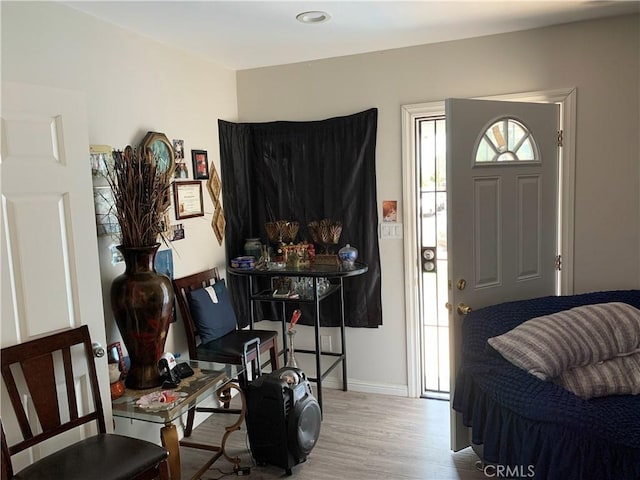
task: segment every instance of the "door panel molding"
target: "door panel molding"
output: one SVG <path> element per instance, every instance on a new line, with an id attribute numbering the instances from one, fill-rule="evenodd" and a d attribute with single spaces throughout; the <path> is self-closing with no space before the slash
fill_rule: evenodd
<path id="1" fill-rule="evenodd" d="M 60 329 L 73 327 L 76 323 L 71 280 L 72 273 L 68 260 L 71 256 L 67 227 L 71 221 L 67 216 L 70 211 L 68 194 L 51 193 L 34 193 L 6 194 L 4 198 L 5 212 L 4 228 L 8 239 L 6 260 L 12 280 L 7 286 L 11 291 L 12 310 L 15 315 L 13 322 L 17 330 L 17 338 L 22 341 Z M 47 301 L 42 301 L 43 296 L 40 288 L 47 288 Z"/>
<path id="2" fill-rule="evenodd" d="M 517 187 L 517 202 L 518 235 L 516 247 L 518 256 L 516 277 L 519 282 L 539 278 L 541 274 L 541 262 L 542 240 L 539 235 L 531 235 L 531 232 L 538 232 L 538 226 L 541 225 L 542 206 L 541 175 L 520 175 L 516 177 Z M 526 236 L 523 232 L 529 232 Z"/>
<path id="3" fill-rule="evenodd" d="M 473 227 L 474 247 L 473 257 L 474 271 L 474 281 L 473 288 L 484 288 L 501 284 L 502 264 L 502 231 L 500 227 L 502 215 L 500 199 L 502 195 L 501 179 L 497 177 L 480 177 L 474 179 L 474 215 L 475 223 Z M 486 253 L 480 256 L 480 250 Z M 490 255 L 485 254 L 490 251 Z"/>

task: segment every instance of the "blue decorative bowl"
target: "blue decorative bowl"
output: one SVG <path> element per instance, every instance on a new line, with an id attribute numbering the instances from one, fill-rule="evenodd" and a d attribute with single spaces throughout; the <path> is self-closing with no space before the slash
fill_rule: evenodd
<path id="1" fill-rule="evenodd" d="M 231 260 L 231 267 L 234 268 L 247 269 L 251 269 L 255 267 L 256 259 L 252 256 L 240 256 L 242 257 L 237 257 Z"/>

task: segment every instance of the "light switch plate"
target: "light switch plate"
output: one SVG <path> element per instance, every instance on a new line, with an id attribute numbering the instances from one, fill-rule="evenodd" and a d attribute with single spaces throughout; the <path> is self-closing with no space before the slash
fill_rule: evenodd
<path id="1" fill-rule="evenodd" d="M 379 235 L 380 239 L 403 239 L 403 224 L 394 222 L 386 222 L 379 225 Z"/>

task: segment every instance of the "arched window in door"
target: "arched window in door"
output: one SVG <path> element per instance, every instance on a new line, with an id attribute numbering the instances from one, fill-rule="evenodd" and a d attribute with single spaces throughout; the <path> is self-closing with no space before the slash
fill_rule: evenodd
<path id="1" fill-rule="evenodd" d="M 505 117 L 491 123 L 478 140 L 474 156 L 475 164 L 484 165 L 500 162 L 533 162 L 540 163 L 540 158 L 538 149 L 532 134 L 524 124 L 513 118 Z"/>

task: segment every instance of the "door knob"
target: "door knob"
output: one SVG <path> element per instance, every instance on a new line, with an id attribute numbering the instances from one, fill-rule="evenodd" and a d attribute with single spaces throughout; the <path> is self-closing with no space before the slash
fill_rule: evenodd
<path id="1" fill-rule="evenodd" d="M 457 307 L 457 312 L 461 315 L 466 315 L 472 311 L 472 308 L 468 306 L 463 303 L 460 303 Z"/>
<path id="2" fill-rule="evenodd" d="M 105 355 L 105 350 L 100 343 L 96 342 L 93 342 L 92 345 L 93 353 L 96 358 L 100 358 Z"/>

